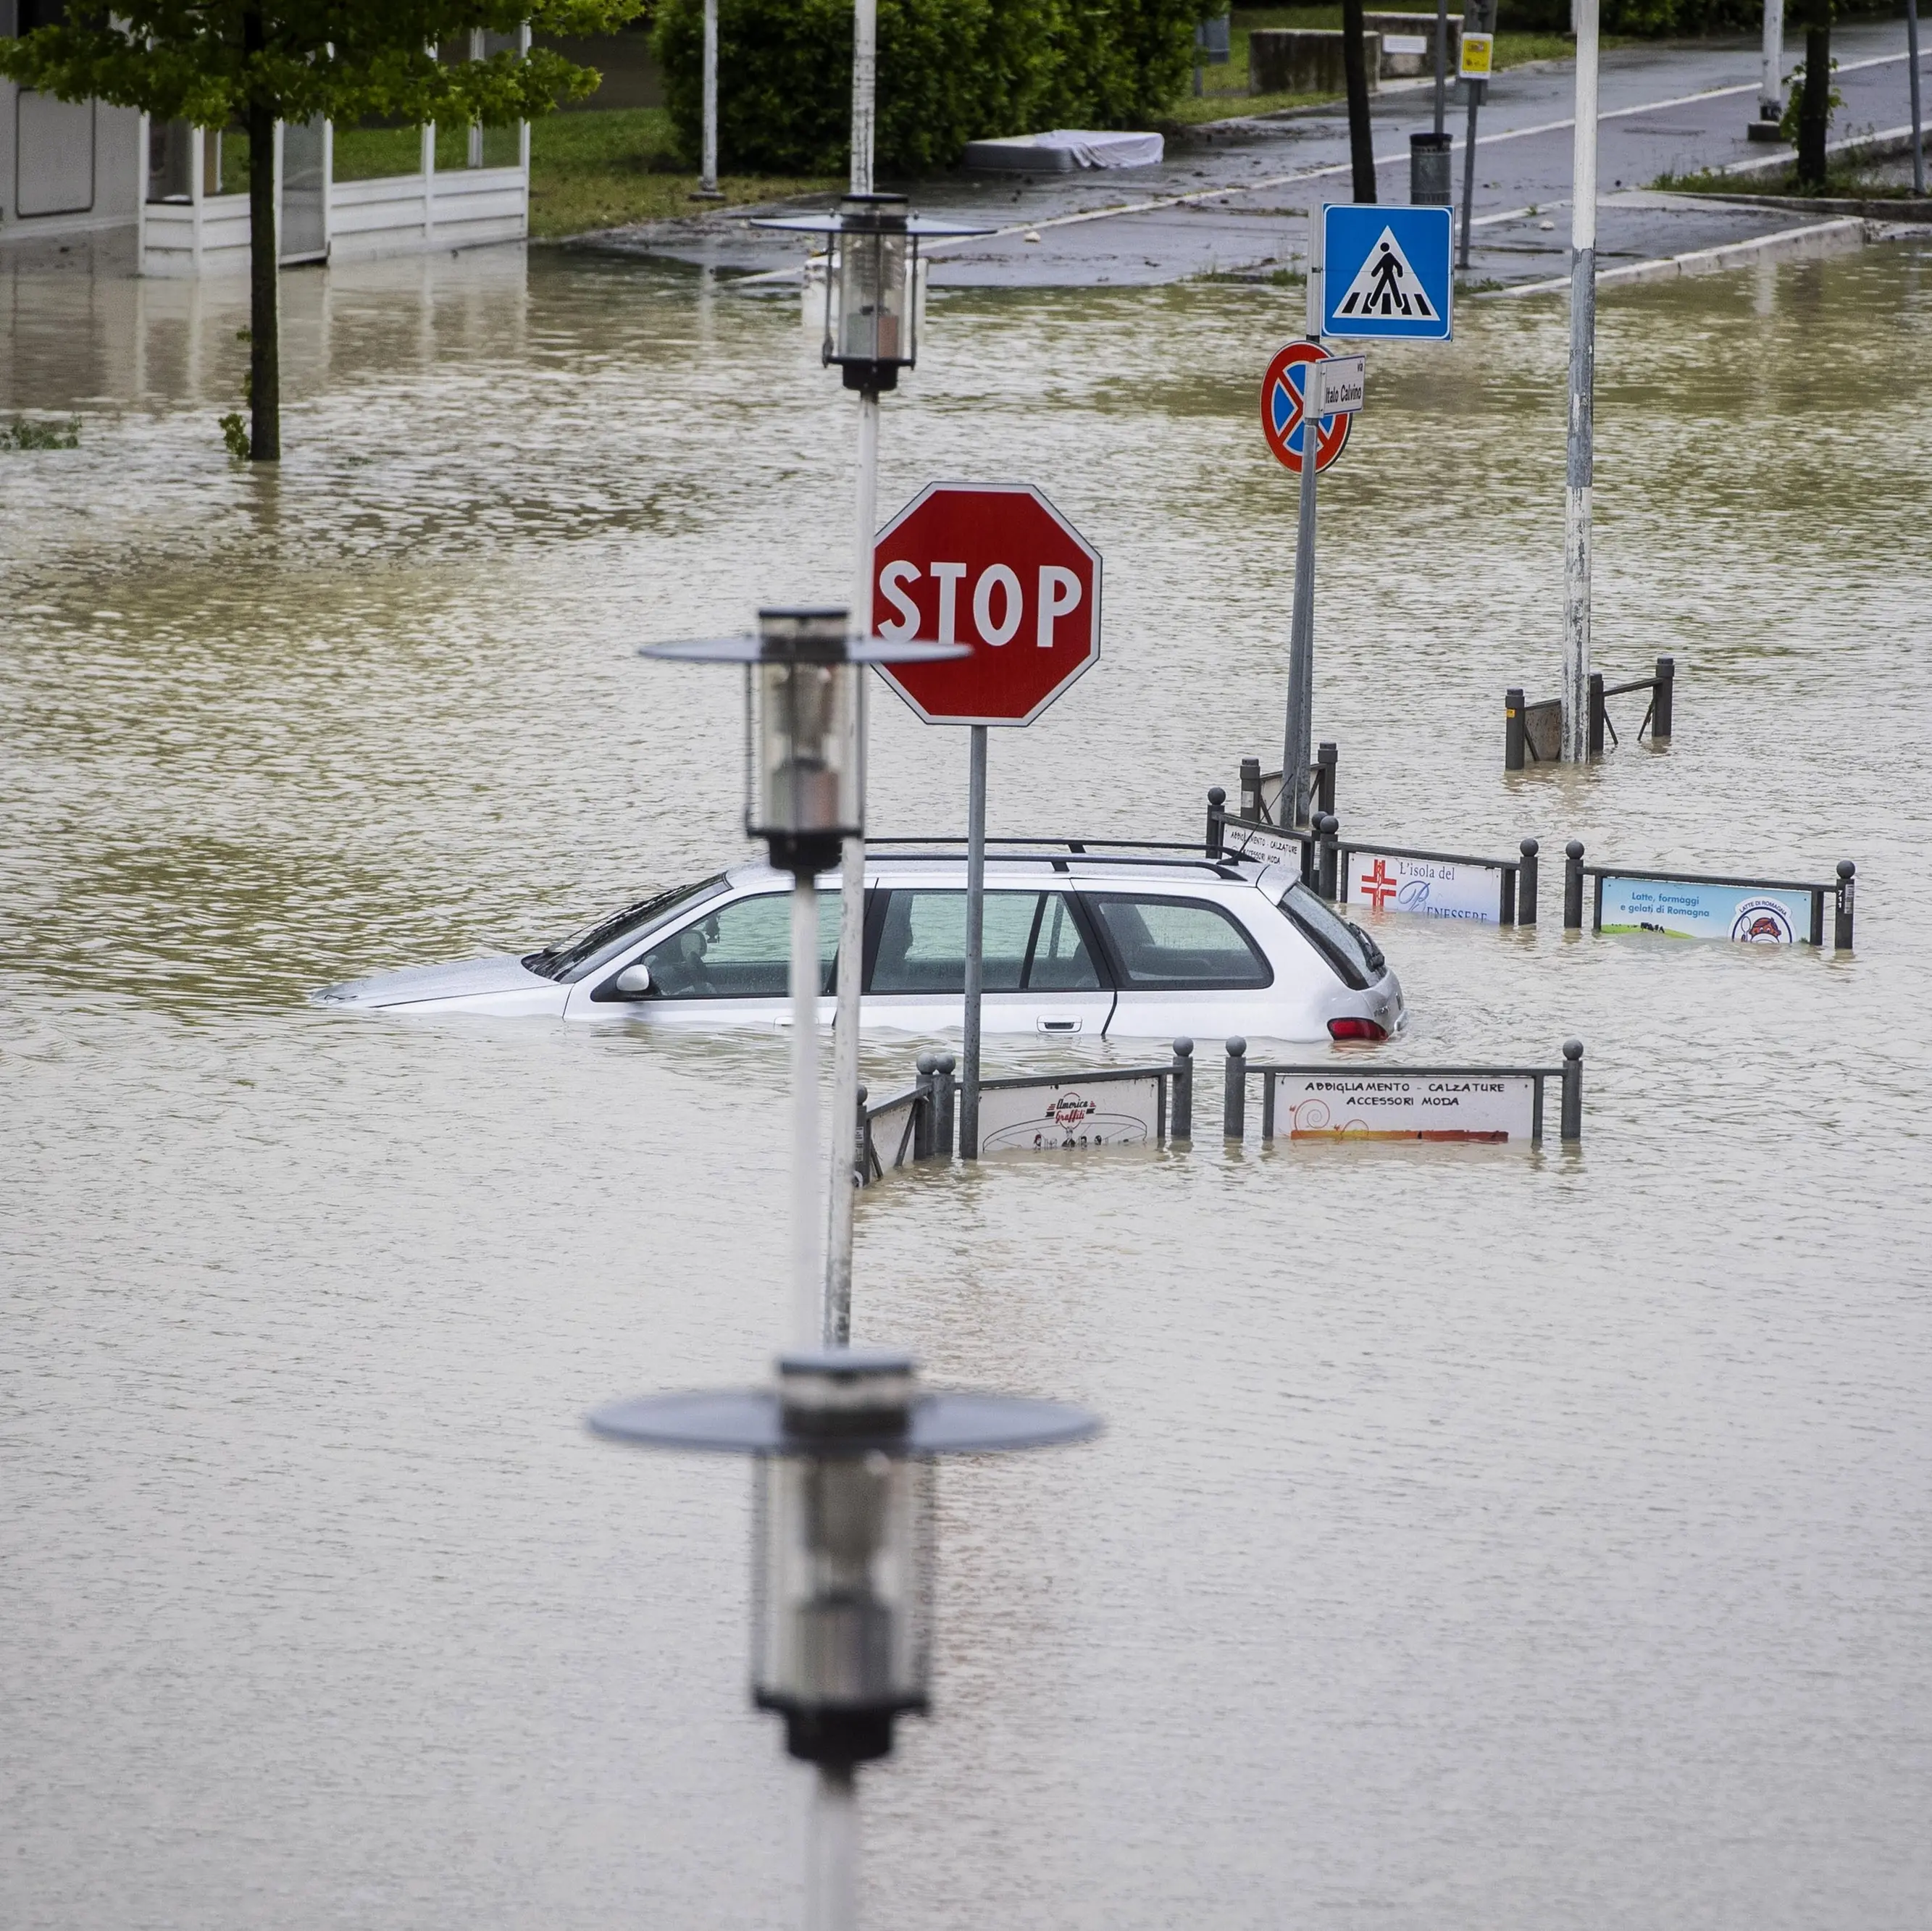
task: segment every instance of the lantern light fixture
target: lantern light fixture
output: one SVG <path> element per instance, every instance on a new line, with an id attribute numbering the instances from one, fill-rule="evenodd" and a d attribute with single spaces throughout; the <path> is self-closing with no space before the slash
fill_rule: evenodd
<path id="1" fill-rule="evenodd" d="M 895 193 L 847 194 L 828 216 L 762 217 L 750 224 L 760 228 L 822 235 L 829 238 L 822 361 L 841 366 L 844 387 L 873 394 L 896 388 L 898 369 L 916 366 L 920 310 L 920 250 L 922 241 L 986 235 L 995 231 L 986 226 L 955 223 L 910 214 L 908 197 Z"/>
<path id="2" fill-rule="evenodd" d="M 766 841 L 774 866 L 804 879 L 837 865 L 842 839 L 862 836 L 863 790 L 860 736 L 854 727 L 860 670 L 867 664 L 931 660 L 969 655 L 968 646 L 852 636 L 844 606 L 760 609 L 757 634 L 644 646 L 640 655 L 679 661 L 743 663 L 746 666 L 745 823 L 747 835 Z"/>

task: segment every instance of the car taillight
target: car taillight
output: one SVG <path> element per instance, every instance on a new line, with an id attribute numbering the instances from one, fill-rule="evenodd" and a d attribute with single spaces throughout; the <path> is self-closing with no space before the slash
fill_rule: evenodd
<path id="1" fill-rule="evenodd" d="M 1388 1037 L 1386 1029 L 1376 1021 L 1364 1018 L 1351 1017 L 1332 1019 L 1328 1024 L 1331 1038 L 1337 1041 L 1383 1041 Z"/>

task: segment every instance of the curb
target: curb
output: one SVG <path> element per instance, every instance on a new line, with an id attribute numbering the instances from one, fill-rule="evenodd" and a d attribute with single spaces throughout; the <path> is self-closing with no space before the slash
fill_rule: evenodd
<path id="1" fill-rule="evenodd" d="M 1846 217 L 1786 230 L 1747 241 L 1632 264 L 1599 272 L 1595 278 L 1597 288 L 1665 281 L 1725 271 L 1762 260 L 1823 257 L 1862 247 L 1867 239 L 1867 223 L 1859 217 Z M 1486 291 L 1478 299 L 1507 299 L 1568 292 L 1571 283 L 1568 276 L 1504 289 Z"/>

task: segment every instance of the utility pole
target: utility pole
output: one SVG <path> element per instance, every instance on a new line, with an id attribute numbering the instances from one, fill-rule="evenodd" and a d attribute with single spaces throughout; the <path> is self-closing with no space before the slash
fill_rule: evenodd
<path id="1" fill-rule="evenodd" d="M 703 26 L 702 115 L 701 172 L 698 187 L 692 191 L 691 199 L 723 199 L 718 186 L 718 0 L 704 0 Z"/>
<path id="2" fill-rule="evenodd" d="M 1596 248 L 1599 0 L 1575 0 L 1576 38 L 1573 193 L 1569 400 L 1564 555 L 1564 630 L 1562 702 L 1563 757 L 1581 763 L 1586 756 L 1590 658 L 1594 293 Z"/>
<path id="3" fill-rule="evenodd" d="M 1357 203 L 1374 203 L 1377 199 L 1372 130 L 1370 123 L 1364 40 L 1363 0 L 1342 0 L 1342 19 L 1345 82 L 1347 100 L 1352 168 L 1352 198 Z"/>

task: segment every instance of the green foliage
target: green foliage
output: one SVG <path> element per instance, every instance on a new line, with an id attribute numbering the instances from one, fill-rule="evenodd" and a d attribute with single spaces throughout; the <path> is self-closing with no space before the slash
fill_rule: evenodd
<path id="1" fill-rule="evenodd" d="M 0 424 L 0 451 L 70 449 L 78 447 L 80 419 L 77 416 L 68 418 L 64 424 L 35 421 L 17 415 L 10 424 Z"/>
<path id="2" fill-rule="evenodd" d="M 879 0 L 877 162 L 884 172 L 920 172 L 952 164 L 967 139 L 1062 125 L 1102 127 L 1145 124 L 1160 116 L 1189 80 L 1195 24 L 1214 0 Z M 848 166 L 852 28 L 851 0 L 719 0 L 719 145 L 724 163 L 800 174 L 838 173 Z M 672 119 L 682 151 L 694 154 L 701 136 L 702 0 L 661 0 L 656 40 Z"/>
<path id="3" fill-rule="evenodd" d="M 231 412 L 218 419 L 229 454 L 237 461 L 248 461 L 252 455 L 252 445 L 245 418 L 238 411 Z"/>
<path id="4" fill-rule="evenodd" d="M 64 22 L 0 43 L 0 76 L 69 100 L 88 97 L 217 128 L 240 121 L 251 106 L 292 121 L 323 114 L 347 123 L 373 117 L 497 124 L 532 118 L 595 88 L 596 74 L 549 50 L 501 51 L 481 61 L 439 62 L 428 49 L 434 43 L 464 43 L 472 29 L 512 36 L 526 19 L 537 32 L 566 35 L 609 31 L 637 13 L 643 0 L 116 0 L 113 10 L 76 8 Z"/>
<path id="5" fill-rule="evenodd" d="M 1756 32 L 1762 27 L 1762 0 L 1603 0 L 1600 22 L 1604 34 L 1647 37 Z M 1498 22 L 1502 28 L 1568 34 L 1570 0 L 1502 0 Z"/>
<path id="6" fill-rule="evenodd" d="M 1779 125 L 1780 139 L 1796 146 L 1798 143 L 1807 85 L 1808 67 L 1802 66 L 1789 76 L 1786 105 Z M 1831 120 L 1844 105 L 1844 97 L 1834 85 L 1828 87 L 1826 98 L 1826 118 L 1828 131 Z M 1835 56 L 1829 60 L 1829 70 L 1835 73 L 1839 64 Z"/>

